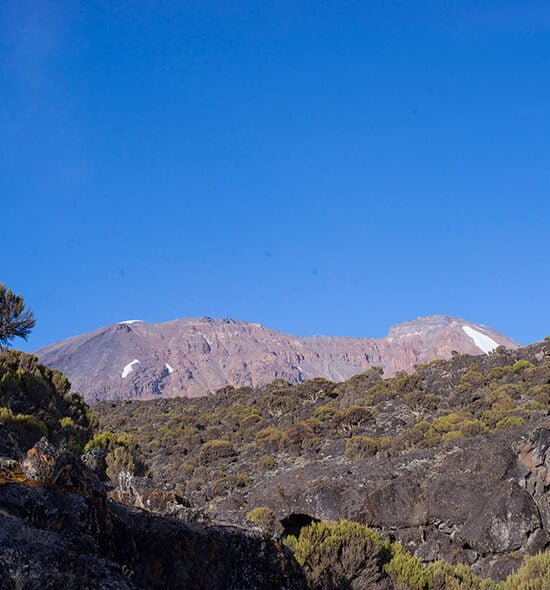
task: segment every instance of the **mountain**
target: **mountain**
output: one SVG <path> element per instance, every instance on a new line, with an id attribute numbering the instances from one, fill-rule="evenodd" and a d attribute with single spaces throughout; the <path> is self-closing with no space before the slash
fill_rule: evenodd
<path id="1" fill-rule="evenodd" d="M 457 318 L 439 315 L 421 318 L 394 326 L 385 338 L 360 338 L 319 336 L 303 337 L 284 334 L 255 323 L 226 319 L 201 318 L 181 319 L 155 324 L 137 320 L 128 320 L 50 345 L 35 352 L 41 362 L 65 373 L 70 379 L 75 390 L 82 392 L 87 401 L 134 399 L 183 396 L 195 397 L 207 394 L 225 386 L 262 386 L 278 378 L 296 384 L 318 376 L 339 382 L 373 367 L 381 367 L 387 377 L 402 371 L 411 371 L 415 365 L 440 358 L 450 358 L 454 352 L 473 355 L 486 354 L 500 345 L 513 349 L 518 346 L 516 342 L 487 327 Z"/>

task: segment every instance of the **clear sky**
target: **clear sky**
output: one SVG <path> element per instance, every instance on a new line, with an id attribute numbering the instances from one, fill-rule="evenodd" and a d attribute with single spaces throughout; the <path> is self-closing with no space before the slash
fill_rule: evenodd
<path id="1" fill-rule="evenodd" d="M 526 344 L 550 333 L 550 11 L 549 2 L 467 1 L 277 1 L 269 2 L 0 0 L 0 280 L 23 295 L 39 319 L 26 350 L 127 318 L 157 321 L 202 315 L 245 319 L 296 334 L 383 336 L 392 323 L 440 312 L 487 324 Z"/>

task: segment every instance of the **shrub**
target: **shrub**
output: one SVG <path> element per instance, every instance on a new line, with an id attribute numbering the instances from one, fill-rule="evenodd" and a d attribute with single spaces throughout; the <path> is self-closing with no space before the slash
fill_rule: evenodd
<path id="1" fill-rule="evenodd" d="M 326 404 L 318 407 L 314 410 L 313 416 L 321 421 L 325 421 L 329 420 L 336 414 L 338 410 L 331 404 Z"/>
<path id="2" fill-rule="evenodd" d="M 273 532 L 275 521 L 275 516 L 274 512 L 270 509 L 266 507 L 256 507 L 250 511 L 246 514 L 246 518 L 265 532 L 270 534 L 274 533 Z"/>
<path id="3" fill-rule="evenodd" d="M 459 430 L 455 430 L 453 431 L 449 431 L 442 435 L 441 440 L 444 442 L 450 442 L 463 438 L 464 436 L 463 432 Z"/>
<path id="4" fill-rule="evenodd" d="M 470 417 L 462 412 L 454 412 L 438 418 L 433 421 L 432 426 L 437 432 L 442 433 L 448 432 L 454 430 L 458 430 L 461 424 L 465 422 Z"/>
<path id="5" fill-rule="evenodd" d="M 382 566 L 389 552 L 389 544 L 383 540 L 381 536 L 364 525 L 349 521 L 342 521 L 332 524 L 317 522 L 301 529 L 299 537 L 290 536 L 286 538 L 286 542 L 292 549 L 298 562 L 303 568 L 311 588 L 349 588 L 352 579 L 356 588 L 367 588 L 379 581 Z"/>
<path id="6" fill-rule="evenodd" d="M 268 471 L 272 469 L 276 466 L 276 462 L 274 458 L 269 455 L 265 455 L 258 460 L 255 465 L 256 469 L 260 471 Z"/>
<path id="7" fill-rule="evenodd" d="M 319 439 L 312 427 L 304 421 L 295 423 L 288 429 L 285 435 L 284 442 L 285 446 L 296 449 L 298 447 L 303 450 L 311 449 L 318 445 Z"/>
<path id="8" fill-rule="evenodd" d="M 215 439 L 206 442 L 202 445 L 199 456 L 200 461 L 208 463 L 224 458 L 234 457 L 238 454 L 230 441 Z"/>
<path id="9" fill-rule="evenodd" d="M 373 416 L 370 410 L 361 406 L 351 406 L 351 407 L 336 413 L 333 418 L 333 422 L 338 431 L 344 433 L 350 433 L 368 424 L 373 422 Z"/>
<path id="10" fill-rule="evenodd" d="M 276 428 L 272 427 L 267 427 L 257 433 L 256 438 L 256 443 L 262 448 L 267 451 L 273 452 L 279 450 L 283 440 L 284 440 L 285 436 L 284 432 Z"/>
<path id="11" fill-rule="evenodd" d="M 512 367 L 512 371 L 517 374 L 523 372 L 525 369 L 530 368 L 534 368 L 534 366 L 530 361 L 524 360 L 517 360 Z"/>
<path id="12" fill-rule="evenodd" d="M 550 577 L 550 551 L 549 551 L 532 556 L 527 556 L 524 561 L 522 567 L 510 575 L 503 583 L 498 586 L 499 590 L 548 590 Z"/>
<path id="13" fill-rule="evenodd" d="M 434 590 L 497 590 L 498 585 L 491 580 L 481 578 L 473 573 L 468 565 L 462 564 L 451 565 L 443 561 L 437 561 L 429 565 L 432 576 L 432 582 Z"/>
<path id="14" fill-rule="evenodd" d="M 480 420 L 466 420 L 459 424 L 461 434 L 464 436 L 474 436 L 480 434 L 487 433 L 488 429 Z"/>
<path id="15" fill-rule="evenodd" d="M 133 441 L 131 437 L 125 434 L 119 435 L 109 431 L 101 431 L 94 435 L 92 439 L 85 445 L 84 452 L 94 449 L 100 449 L 106 452 L 107 474 L 112 481 L 116 481 L 120 474 L 125 474 L 143 476 L 147 471 L 147 467 L 143 459 L 139 445 Z"/>
<path id="16" fill-rule="evenodd" d="M 479 387 L 484 384 L 485 379 L 482 373 L 478 371 L 475 365 L 471 365 L 467 372 L 461 377 L 460 384 L 461 388 L 465 390 L 471 390 Z"/>
<path id="17" fill-rule="evenodd" d="M 405 588 L 408 590 L 425 590 L 432 587 L 433 583 L 433 574 L 431 569 L 423 566 L 419 559 L 404 550 L 400 544 L 393 544 L 391 548 L 392 552 L 391 560 L 384 566 L 384 570 L 391 578 L 396 583 L 398 588 Z"/>
<path id="18" fill-rule="evenodd" d="M 21 451 L 26 451 L 30 448 L 43 437 L 48 435 L 48 430 L 45 424 L 33 415 L 19 414 L 15 414 L 9 409 L 4 407 L 0 407 L 0 424 L 2 425 L 15 436 Z"/>
<path id="19" fill-rule="evenodd" d="M 375 455 L 378 448 L 377 441 L 371 437 L 365 436 L 353 436 L 346 442 L 345 449 L 345 455 L 352 460 L 360 460 Z"/>
<path id="20" fill-rule="evenodd" d="M 516 427 L 521 425 L 525 422 L 524 419 L 518 416 L 509 416 L 504 418 L 497 423 L 495 427 L 496 430 L 502 430 L 507 428 Z"/>

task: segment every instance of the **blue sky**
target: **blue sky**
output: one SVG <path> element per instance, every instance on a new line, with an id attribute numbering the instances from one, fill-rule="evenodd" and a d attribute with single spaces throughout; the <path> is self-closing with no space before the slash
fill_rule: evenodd
<path id="1" fill-rule="evenodd" d="M 392 323 L 441 312 L 485 323 L 526 344 L 550 334 L 550 231 L 550 7 L 547 2 L 282 2 L 103 2 L 0 0 L 0 219 L 3 240 L 0 280 L 24 296 L 39 320 L 26 350 L 123 319 L 163 320 L 201 315 L 247 319 L 290 333 L 383 336 Z"/>

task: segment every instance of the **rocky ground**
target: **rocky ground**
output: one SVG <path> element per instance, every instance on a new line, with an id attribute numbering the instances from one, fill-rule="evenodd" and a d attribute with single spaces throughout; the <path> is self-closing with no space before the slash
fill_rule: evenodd
<path id="1" fill-rule="evenodd" d="M 60 452 L 43 438 L 32 448 L 21 462 L 3 461 L 0 468 L 0 589 L 110 589 L 114 590 L 183 588 L 212 589 L 276 588 L 301 589 L 306 587 L 303 574 L 286 547 L 278 543 L 237 527 L 199 525 L 130 508 L 108 500 L 103 483 L 78 457 L 68 452 Z"/>

